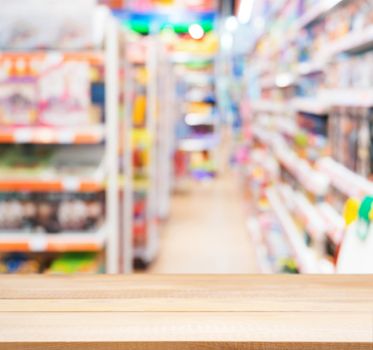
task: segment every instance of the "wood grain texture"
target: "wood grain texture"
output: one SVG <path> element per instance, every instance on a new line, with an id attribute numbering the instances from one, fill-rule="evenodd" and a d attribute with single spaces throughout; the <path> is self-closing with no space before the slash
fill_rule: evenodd
<path id="1" fill-rule="evenodd" d="M 156 349 L 261 349 L 373 349 L 373 276 L 287 276 L 283 275 L 263 276 L 234 275 L 224 276 L 211 275 L 205 276 L 135 275 L 130 277 L 118 276 L 83 276 L 67 277 L 45 276 L 18 276 L 0 277 L 0 349 Z"/>
<path id="2" fill-rule="evenodd" d="M 293 343 L 247 342 L 132 342 L 120 343 L 114 342 L 110 343 L 102 342 L 104 343 L 97 342 L 77 343 L 67 342 L 63 344 L 49 343 L 34 343 L 30 344 L 20 343 L 13 343 L 3 344 L 4 348 L 8 350 L 63 350 L 67 349 L 72 350 L 157 350 L 244 350 L 287 350 L 291 349 L 304 350 L 367 350 L 372 350 L 371 344 L 366 344 L 346 343 L 342 344 L 328 343 Z"/>

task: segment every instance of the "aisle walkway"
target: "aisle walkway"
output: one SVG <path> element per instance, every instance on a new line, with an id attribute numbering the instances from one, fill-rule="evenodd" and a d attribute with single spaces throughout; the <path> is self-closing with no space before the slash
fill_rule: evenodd
<path id="1" fill-rule="evenodd" d="M 170 219 L 163 228 L 160 256 L 150 270 L 149 273 L 257 273 L 257 268 L 249 235 L 245 227 L 245 220 L 244 207 L 236 179 L 232 174 L 207 183 L 195 183 L 186 193 L 174 195 Z"/>

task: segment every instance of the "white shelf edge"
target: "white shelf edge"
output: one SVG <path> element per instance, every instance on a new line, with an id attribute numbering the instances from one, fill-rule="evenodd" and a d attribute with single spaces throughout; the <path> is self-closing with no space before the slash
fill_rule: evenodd
<path id="1" fill-rule="evenodd" d="M 260 112 L 284 113 L 288 112 L 289 111 L 285 103 L 279 102 L 271 102 L 271 100 L 261 99 L 259 100 L 254 100 L 251 105 L 253 110 Z"/>
<path id="2" fill-rule="evenodd" d="M 347 0 L 319 0 L 316 4 L 311 7 L 308 11 L 301 16 L 297 22 L 296 26 L 295 26 L 297 31 L 298 31 L 304 28 L 310 24 L 323 16 L 337 6 L 342 4 Z"/>
<path id="3" fill-rule="evenodd" d="M 328 47 L 323 50 L 316 55 L 323 60 L 330 58 L 341 53 L 355 51 L 369 47 L 373 47 L 373 24 L 361 30 L 353 31 L 349 33 L 343 37 L 332 42 L 328 44 Z"/>
<path id="4" fill-rule="evenodd" d="M 327 226 L 327 234 L 330 239 L 337 245 L 341 243 L 343 238 L 343 235 L 345 227 L 345 222 L 342 216 L 338 213 L 336 209 L 326 202 L 322 202 L 317 205 L 317 209 L 322 217 L 323 217 L 325 222 Z"/>
<path id="5" fill-rule="evenodd" d="M 217 143 L 217 139 L 213 137 L 208 137 L 210 138 L 203 138 L 199 139 L 197 138 L 183 139 L 179 140 L 178 145 L 178 149 L 183 151 L 190 152 L 195 152 L 209 150 L 213 149 Z"/>
<path id="6" fill-rule="evenodd" d="M 318 241 L 322 241 L 325 239 L 327 232 L 327 228 L 323 218 L 318 211 L 316 206 L 313 205 L 309 200 L 302 192 L 298 191 L 295 195 L 297 205 L 296 209 L 300 211 L 302 216 L 306 219 L 306 227 L 312 238 Z"/>
<path id="7" fill-rule="evenodd" d="M 266 192 L 267 196 L 272 208 L 281 224 L 287 237 L 296 256 L 296 258 L 300 266 L 300 271 L 303 273 L 319 273 L 318 264 L 316 259 L 311 251 L 306 245 L 300 236 L 300 234 L 289 212 L 285 209 L 284 205 L 279 197 L 275 188 L 269 188 Z"/>
<path id="8" fill-rule="evenodd" d="M 315 73 L 324 72 L 326 67 L 326 63 L 321 61 L 313 60 L 309 60 L 307 61 L 298 63 L 295 69 L 295 73 L 299 76 L 304 76 L 309 75 Z"/>
<path id="9" fill-rule="evenodd" d="M 49 127 L 51 126 L 29 126 L 7 127 L 1 127 L 0 135 L 8 135 L 14 137 L 14 143 L 47 143 L 70 144 L 76 143 L 75 138 L 82 136 L 87 137 L 85 136 L 94 137 L 93 141 L 87 143 L 98 143 L 104 140 L 105 136 L 105 124 L 98 124 L 96 125 L 90 125 L 77 127 L 61 126 Z"/>
<path id="10" fill-rule="evenodd" d="M 267 249 L 260 241 L 260 227 L 259 223 L 257 219 L 252 217 L 247 220 L 246 226 L 254 244 L 254 249 L 256 256 L 258 265 L 261 272 L 265 274 L 270 274 L 274 273 L 274 272 L 268 260 Z"/>
<path id="11" fill-rule="evenodd" d="M 29 244 L 30 248 L 28 251 L 33 252 L 42 252 L 47 251 L 47 245 L 50 244 L 63 246 L 69 244 L 95 244 L 99 247 L 103 247 L 106 241 L 107 234 L 106 233 L 106 225 L 104 224 L 96 231 L 90 231 L 84 232 L 80 231 L 74 232 L 48 233 L 40 233 L 36 232 L 32 233 L 27 233 L 20 231 L 0 231 L 0 244 L 16 244 L 25 243 Z"/>
<path id="12" fill-rule="evenodd" d="M 335 188 L 348 197 L 354 197 L 361 198 L 367 195 L 372 195 L 373 191 L 373 182 L 347 168 L 343 165 L 330 157 L 325 157 L 320 159 L 317 163 L 317 167 L 319 171 L 323 173 L 329 177 L 331 183 Z"/>
<path id="13" fill-rule="evenodd" d="M 329 112 L 329 107 L 327 103 L 326 103 L 322 100 L 318 98 L 299 97 L 294 99 L 291 103 L 293 108 L 297 111 L 302 112 L 309 113 L 317 115 L 327 115 Z"/>
<path id="14" fill-rule="evenodd" d="M 330 106 L 354 106 L 369 107 L 373 107 L 373 88 L 341 88 L 339 89 L 324 89 L 320 90 L 319 94 L 319 98 L 326 104 Z"/>

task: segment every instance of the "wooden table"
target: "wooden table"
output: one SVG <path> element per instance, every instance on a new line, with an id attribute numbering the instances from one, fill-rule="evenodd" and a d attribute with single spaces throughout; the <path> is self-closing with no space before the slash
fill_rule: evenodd
<path id="1" fill-rule="evenodd" d="M 127 277 L 121 276 L 88 276 L 64 277 L 28 276 L 0 277 L 0 349 L 106 349 L 184 350 L 189 349 L 298 349 L 373 349 L 373 276 L 242 276 L 238 275 L 222 276 L 174 276 L 136 275 Z"/>

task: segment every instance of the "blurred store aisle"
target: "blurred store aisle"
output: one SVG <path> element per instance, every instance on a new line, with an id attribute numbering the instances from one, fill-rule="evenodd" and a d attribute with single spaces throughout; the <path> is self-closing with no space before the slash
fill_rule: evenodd
<path id="1" fill-rule="evenodd" d="M 246 217 L 238 184 L 233 174 L 227 173 L 215 180 L 204 183 L 193 183 L 185 193 L 176 194 L 173 199 L 170 219 L 165 225 L 161 236 L 162 240 L 159 258 L 148 272 L 153 273 L 254 273 L 258 271 L 252 244 L 245 226 Z"/>

